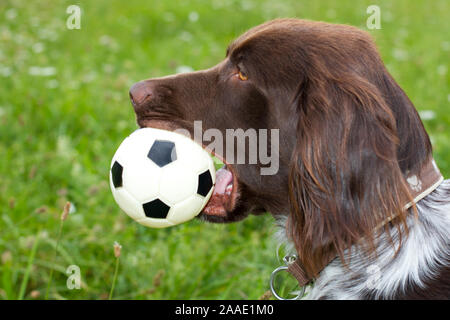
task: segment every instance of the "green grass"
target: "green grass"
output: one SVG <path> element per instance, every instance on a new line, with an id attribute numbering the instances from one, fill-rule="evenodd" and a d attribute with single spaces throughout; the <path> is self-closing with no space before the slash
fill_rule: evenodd
<path id="1" fill-rule="evenodd" d="M 366 30 L 367 6 L 375 3 L 381 7 L 382 30 L 371 30 L 387 67 L 420 111 L 434 111 L 435 118 L 423 121 L 433 141 L 435 158 L 445 176 L 450 174 L 450 114 L 449 110 L 450 2 L 446 0 L 420 1 L 264 1 L 187 0 L 179 1 L 75 1 L 82 9 L 81 30 L 66 30 L 66 9 L 73 1 L 7 1 L 0 1 L 0 299 L 43 298 L 49 278 L 50 270 L 54 270 L 50 299 L 107 299 L 113 280 L 115 263 L 112 247 L 115 240 L 123 246 L 119 271 L 114 291 L 114 299 L 258 299 L 267 289 L 271 271 L 280 264 L 275 255 L 276 244 L 271 237 L 275 229 L 269 215 L 249 218 L 241 223 L 226 225 L 214 225 L 195 221 L 164 230 L 149 229 L 135 223 L 119 210 L 113 200 L 108 187 L 108 168 L 111 157 L 123 138 L 136 128 L 134 115 L 128 99 L 128 89 L 132 83 L 141 79 L 174 73 L 179 66 L 189 66 L 195 69 L 210 67 L 223 59 L 228 42 L 250 27 L 276 17 L 296 17 L 355 25 Z M 53 260 L 60 213 L 66 201 L 71 201 L 77 209 L 66 221 L 55 261 Z M 65 270 L 73 263 L 81 268 L 82 286 L 80 290 L 67 290 Z M 50 76 L 33 76 L 28 73 L 33 66 L 54 68 L 55 74 Z M 191 12 L 198 13 L 198 21 L 188 19 Z M 36 237 L 40 231 L 39 246 Z"/>

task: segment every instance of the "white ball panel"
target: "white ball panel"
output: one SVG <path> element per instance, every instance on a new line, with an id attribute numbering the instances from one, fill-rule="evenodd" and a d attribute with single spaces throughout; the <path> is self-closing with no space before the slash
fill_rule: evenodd
<path id="1" fill-rule="evenodd" d="M 180 224 L 189 220 L 190 220 L 199 214 L 202 209 L 204 205 L 204 199 L 197 195 L 193 195 L 182 202 L 178 203 L 170 209 L 167 219 L 175 224 Z"/>
<path id="2" fill-rule="evenodd" d="M 144 129 L 137 130 L 130 135 L 127 139 L 127 148 L 126 150 L 131 158 L 129 160 L 134 162 L 134 159 L 148 159 L 147 156 L 154 142 L 156 135 L 150 131 L 148 127 Z"/>
<path id="3" fill-rule="evenodd" d="M 146 217 L 146 218 L 138 220 L 135 220 L 139 223 L 145 226 L 155 228 L 163 228 L 172 226 L 175 224 L 170 221 L 166 219 L 160 219 L 150 218 Z"/>
<path id="4" fill-rule="evenodd" d="M 124 188 L 119 188 L 113 191 L 113 196 L 115 200 L 121 209 L 130 217 L 135 220 L 141 219 L 145 217 L 143 209 L 139 202 L 134 199 Z"/>
<path id="5" fill-rule="evenodd" d="M 197 189 L 198 179 L 196 174 L 190 170 L 189 166 L 181 161 L 177 160 L 173 163 L 163 168 L 162 173 L 162 178 L 160 182 L 159 194 L 170 202 L 171 204 L 175 204 L 186 199 L 191 195 L 195 193 Z"/>
<path id="6" fill-rule="evenodd" d="M 161 170 L 146 158 L 138 161 L 135 160 L 134 163 L 125 163 L 123 166 L 123 186 L 137 201 L 143 202 L 151 198 L 157 197 L 161 174 Z"/>
<path id="7" fill-rule="evenodd" d="M 137 130 L 129 136 L 121 143 L 114 156 L 111 165 L 111 167 L 115 160 L 116 160 L 124 166 L 125 164 L 130 162 L 133 163 L 135 159 L 143 159 L 146 157 L 149 150 L 154 141 L 154 136 L 144 135 L 139 132 L 141 130 Z"/>
<path id="8" fill-rule="evenodd" d="M 190 170 L 196 173 L 200 173 L 205 171 L 208 167 L 208 163 L 213 161 L 209 155 L 201 146 L 189 139 L 185 137 L 181 137 L 176 143 L 176 147 L 180 154 L 179 159 L 184 162 L 189 169 Z"/>

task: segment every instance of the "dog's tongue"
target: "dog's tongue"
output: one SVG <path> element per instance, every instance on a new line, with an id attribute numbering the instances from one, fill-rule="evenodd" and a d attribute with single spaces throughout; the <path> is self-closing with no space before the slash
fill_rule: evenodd
<path id="1" fill-rule="evenodd" d="M 225 204 L 229 201 L 233 186 L 233 174 L 224 166 L 216 172 L 216 177 L 215 186 L 211 197 L 203 210 L 205 214 L 213 216 L 226 216 L 226 211 Z"/>
<path id="2" fill-rule="evenodd" d="M 232 185 L 233 176 L 231 172 L 224 166 L 216 172 L 216 179 L 215 186 L 213 191 L 213 195 L 216 194 L 226 194 L 224 193 L 229 192 L 232 190 L 226 190 L 233 186 Z"/>

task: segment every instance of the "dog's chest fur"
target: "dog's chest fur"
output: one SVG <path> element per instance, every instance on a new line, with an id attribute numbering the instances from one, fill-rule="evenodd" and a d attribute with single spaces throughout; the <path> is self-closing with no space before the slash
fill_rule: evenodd
<path id="1" fill-rule="evenodd" d="M 344 266 L 338 258 L 328 265 L 320 274 L 312 286 L 308 287 L 305 299 L 450 299 L 450 180 L 445 180 L 435 191 L 417 203 L 418 217 L 410 214 L 407 219 L 409 234 L 401 243 L 397 256 L 394 248 L 390 243 L 387 235 L 381 235 L 377 240 L 377 257 L 370 259 L 361 252 L 353 249 L 349 261 L 348 268 Z M 391 235 L 396 248 L 400 245 L 396 228 L 392 228 Z M 279 240 L 286 241 L 284 228 L 277 233 Z M 279 224 L 285 226 L 284 221 Z"/>

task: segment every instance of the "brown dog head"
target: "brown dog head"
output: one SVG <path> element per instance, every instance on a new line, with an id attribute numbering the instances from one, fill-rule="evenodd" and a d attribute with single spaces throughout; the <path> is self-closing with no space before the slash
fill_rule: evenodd
<path id="1" fill-rule="evenodd" d="M 202 121 L 202 130 L 217 129 L 225 138 L 227 129 L 277 129 L 279 168 L 274 175 L 260 175 L 263 162 L 238 164 L 227 163 L 227 168 L 233 175 L 231 193 L 214 195 L 201 216 L 208 221 L 223 222 L 240 220 L 251 213 L 270 212 L 275 215 L 289 215 L 289 232 L 301 257 L 310 262 L 304 267 L 313 274 L 318 257 L 331 247 L 339 252 L 362 235 L 368 235 L 380 220 L 397 212 L 402 218 L 401 205 L 409 195 L 402 176 L 407 171 L 417 171 L 431 153 L 430 141 L 413 105 L 385 68 L 369 35 L 353 27 L 292 19 L 273 20 L 251 29 L 229 45 L 224 60 L 210 69 L 138 82 L 129 91 L 139 125 L 171 129 L 184 128 L 193 133 L 194 121 Z M 245 152 L 251 147 L 247 144 L 237 151 Z M 224 159 L 227 155 L 217 153 L 218 157 Z"/>

